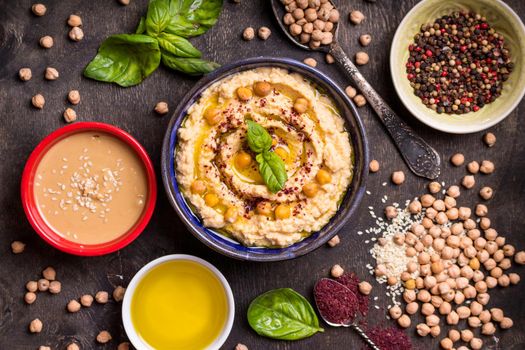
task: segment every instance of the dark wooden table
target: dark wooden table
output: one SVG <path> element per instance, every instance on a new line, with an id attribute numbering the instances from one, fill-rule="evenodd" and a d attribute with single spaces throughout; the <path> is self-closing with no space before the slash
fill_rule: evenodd
<path id="1" fill-rule="evenodd" d="M 20 202 L 19 187 L 23 166 L 31 151 L 44 136 L 63 125 L 62 113 L 66 106 L 66 93 L 73 88 L 81 91 L 82 103 L 75 108 L 80 120 L 101 121 L 119 126 L 133 135 L 146 147 L 159 173 L 161 145 L 169 117 L 160 117 L 152 111 L 157 101 L 166 100 L 172 109 L 196 80 L 168 70 L 162 67 L 140 85 L 127 89 L 86 79 L 80 73 L 94 55 L 101 41 L 110 34 L 132 32 L 147 7 L 147 0 L 133 0 L 126 8 L 114 1 L 43 1 L 48 7 L 48 15 L 38 18 L 30 14 L 31 1 L 0 0 L 0 180 L 2 186 L 0 216 L 0 350 L 35 349 L 44 343 L 61 350 L 71 340 L 79 341 L 84 349 L 113 348 L 126 337 L 120 320 L 120 305 L 112 302 L 104 306 L 97 305 L 76 314 L 68 314 L 64 308 L 68 300 L 102 289 L 110 291 L 118 284 L 126 285 L 138 269 L 155 258 L 172 253 L 186 253 L 203 257 L 218 267 L 230 282 L 236 300 L 236 315 L 234 327 L 224 349 L 231 349 L 240 341 L 252 349 L 360 349 L 361 340 L 349 329 L 332 329 L 299 342 L 272 341 L 258 336 L 249 328 L 245 316 L 248 304 L 257 295 L 272 288 L 291 287 L 311 298 L 311 289 L 316 280 L 327 275 L 331 266 L 336 263 L 372 282 L 379 309 L 371 308 L 370 323 L 385 322 L 385 308 L 389 301 L 384 294 L 386 288 L 377 284 L 364 267 L 373 261 L 364 242 L 371 237 L 355 234 L 374 224 L 366 208 L 373 205 L 377 212 L 382 212 L 381 198 L 386 194 L 390 201 L 402 202 L 423 192 L 428 181 L 411 175 L 369 106 L 359 109 L 367 129 L 372 158 L 378 159 L 383 167 L 379 173 L 369 176 L 368 191 L 359 210 L 340 233 L 343 242 L 336 248 L 323 247 L 296 260 L 276 263 L 250 263 L 231 260 L 208 249 L 187 231 L 168 203 L 159 177 L 159 197 L 155 213 L 147 229 L 134 243 L 117 253 L 95 258 L 82 258 L 62 253 L 43 242 L 32 229 L 26 219 Z M 338 0 L 343 20 L 340 32 L 340 41 L 351 56 L 360 49 L 357 39 L 361 33 L 370 33 L 374 37 L 368 49 L 372 61 L 361 70 L 376 88 L 415 129 L 436 148 L 444 160 L 442 180 L 449 184 L 456 182 L 465 174 L 464 168 L 452 168 L 446 160 L 455 152 L 463 152 L 468 160 L 492 159 L 496 165 L 496 174 L 478 177 L 478 185 L 491 185 L 495 190 L 495 197 L 488 205 L 493 226 L 519 248 L 525 248 L 525 175 L 525 124 L 520 122 L 525 108 L 524 102 L 506 119 L 492 129 L 498 139 L 496 146 L 490 149 L 481 142 L 482 133 L 467 135 L 449 135 L 430 129 L 413 119 L 400 104 L 389 77 L 388 59 L 390 43 L 398 24 L 417 0 L 367 2 L 360 0 Z M 257 55 L 282 56 L 303 60 L 309 54 L 290 45 L 275 24 L 266 0 L 243 0 L 240 6 L 226 0 L 219 23 L 205 35 L 193 41 L 207 57 L 223 63 Z M 525 292 L 521 286 L 493 290 L 491 304 L 502 307 L 515 322 L 514 328 L 503 333 L 498 332 L 500 349 L 525 349 Z M 50 265 L 55 267 L 63 287 L 60 295 L 40 294 L 35 304 L 28 306 L 23 301 L 25 281 L 38 278 L 42 269 Z M 66 20 L 72 12 L 81 15 L 86 38 L 77 44 L 68 40 Z M 258 27 L 268 25 L 272 30 L 270 40 L 245 42 L 241 39 L 242 30 L 248 26 Z M 320 63 L 318 67 L 345 87 L 348 83 L 336 67 L 325 64 L 322 55 L 312 54 Z M 361 26 L 353 26 L 346 21 L 346 14 L 353 9 L 360 9 L 368 18 Z M 411 328 L 409 332 L 418 348 L 438 348 L 437 339 L 419 338 Z M 115 339 L 105 347 L 95 344 L 95 335 L 102 329 L 108 329 Z M 407 182 L 399 187 L 392 186 L 388 180 L 393 170 L 403 170 L 407 175 Z M 47 100 L 42 112 L 31 107 L 30 100 L 35 93 L 42 93 Z M 44 322 L 44 330 L 39 334 L 30 334 L 26 327 L 36 316 Z M 19 67 L 32 67 L 34 79 L 23 84 L 17 77 Z M 45 81 L 42 74 L 46 66 L 56 67 L 61 75 L 57 81 Z M 28 246 L 23 254 L 15 255 L 10 252 L 10 242 L 22 239 Z M 38 41 L 43 34 L 55 37 L 55 46 L 49 50 L 40 49 Z M 460 204 L 473 204 L 479 199 L 473 190 L 460 197 Z M 511 0 L 508 4 L 523 17 L 525 13 L 525 1 Z"/>

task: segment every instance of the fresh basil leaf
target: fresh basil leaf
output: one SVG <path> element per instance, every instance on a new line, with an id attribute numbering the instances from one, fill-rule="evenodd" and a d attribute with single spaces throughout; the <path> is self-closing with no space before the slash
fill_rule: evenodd
<path id="1" fill-rule="evenodd" d="M 146 35 L 138 34 L 119 34 L 108 37 L 101 45 L 96 56 L 86 67 L 84 71 L 84 75 L 89 78 L 106 82 L 114 82 L 124 87 L 128 87 L 138 84 L 145 78 L 149 76 L 157 68 L 160 63 L 161 56 L 159 46 L 157 40 Z"/>
<path id="2" fill-rule="evenodd" d="M 179 57 L 192 58 L 200 58 L 202 55 L 200 51 L 196 48 L 186 39 L 180 36 L 172 34 L 166 33 L 160 33 L 157 38 L 160 46 L 163 50 L 168 52 L 175 56 Z"/>
<path id="3" fill-rule="evenodd" d="M 270 148 L 272 144 L 272 139 L 270 135 L 265 128 L 255 122 L 251 120 L 246 120 L 247 127 L 247 141 L 248 145 L 252 151 L 256 153 L 260 153 Z"/>
<path id="4" fill-rule="evenodd" d="M 146 19 L 145 17 L 141 17 L 140 21 L 135 31 L 135 34 L 141 34 L 145 33 L 146 29 Z"/>
<path id="5" fill-rule="evenodd" d="M 216 23 L 222 8 L 222 0 L 172 0 L 173 5 L 171 15 L 171 19 L 167 27 L 165 27 L 164 31 L 185 37 L 191 37 L 200 35 L 204 33 Z"/>
<path id="6" fill-rule="evenodd" d="M 268 188 L 271 192 L 275 193 L 283 189 L 285 184 L 287 180 L 287 175 L 284 162 L 278 155 L 273 152 L 265 150 L 263 152 L 256 155 L 256 159 L 259 165 L 259 171 Z"/>
<path id="7" fill-rule="evenodd" d="M 282 288 L 268 291 L 254 299 L 249 306 L 247 314 L 248 321 L 251 327 L 260 335 L 276 339 L 285 340 L 299 340 L 311 336 L 316 333 L 325 331 L 319 325 L 319 321 L 311 304 L 301 295 L 289 288 Z"/>
<path id="8" fill-rule="evenodd" d="M 146 20 L 146 30 L 149 35 L 155 37 L 165 30 L 172 20 L 177 6 L 176 2 L 180 2 L 180 0 L 152 0 L 149 2 Z"/>
<path id="9" fill-rule="evenodd" d="M 199 75 L 208 73 L 214 70 L 220 66 L 220 65 L 214 62 L 203 60 L 199 58 L 185 58 L 177 57 L 163 50 L 162 53 L 162 60 L 163 64 L 172 69 L 191 75 Z"/>

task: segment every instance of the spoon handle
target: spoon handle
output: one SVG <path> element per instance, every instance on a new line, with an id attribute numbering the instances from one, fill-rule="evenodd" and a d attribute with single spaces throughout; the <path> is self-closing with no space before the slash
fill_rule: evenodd
<path id="1" fill-rule="evenodd" d="M 438 177 L 440 173 L 440 156 L 430 145 L 419 136 L 394 112 L 374 89 L 366 80 L 338 43 L 333 43 L 330 48 L 329 52 L 334 58 L 344 69 L 344 70 L 364 96 L 375 111 L 391 136 L 408 166 L 416 175 L 430 179 L 434 179 Z"/>
<path id="2" fill-rule="evenodd" d="M 376 350 L 381 350 L 378 346 L 374 344 L 374 343 L 368 336 L 357 324 L 353 323 L 349 325 L 351 326 L 350 327 L 357 332 L 368 345 L 371 349 Z"/>

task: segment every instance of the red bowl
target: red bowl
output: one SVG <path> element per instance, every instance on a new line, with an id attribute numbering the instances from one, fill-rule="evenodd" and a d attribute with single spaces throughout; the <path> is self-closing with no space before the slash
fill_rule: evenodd
<path id="1" fill-rule="evenodd" d="M 157 195 L 157 187 L 155 173 L 150 159 L 144 148 L 128 133 L 114 126 L 108 124 L 95 122 L 79 122 L 61 128 L 53 132 L 43 139 L 32 152 L 24 168 L 21 185 L 21 196 L 24 210 L 29 221 L 36 232 L 48 243 L 58 249 L 71 254 L 83 256 L 95 256 L 107 254 L 118 250 L 126 246 L 138 237 L 147 225 L 153 213 Z M 98 131 L 112 135 L 123 141 L 133 149 L 142 161 L 146 171 L 148 186 L 148 196 L 144 210 L 141 217 L 129 231 L 112 241 L 94 245 L 81 244 L 65 239 L 47 224 L 37 207 L 34 195 L 34 178 L 37 167 L 44 154 L 55 144 L 60 140 L 72 134 L 87 131 Z"/>

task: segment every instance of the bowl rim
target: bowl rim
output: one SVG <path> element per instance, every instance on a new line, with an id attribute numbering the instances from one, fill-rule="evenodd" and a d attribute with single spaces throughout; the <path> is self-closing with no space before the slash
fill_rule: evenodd
<path id="1" fill-rule="evenodd" d="M 422 7 L 428 2 L 433 0 L 422 0 L 411 8 L 403 18 L 397 28 L 393 38 L 390 50 L 389 64 L 390 68 L 390 74 L 394 88 L 400 100 L 413 116 L 426 125 L 440 131 L 455 134 L 464 134 L 473 133 L 485 130 L 499 123 L 509 116 L 516 108 L 522 100 L 525 95 L 525 84 L 520 94 L 512 104 L 498 117 L 491 121 L 478 126 L 474 125 L 470 126 L 450 125 L 448 123 L 438 122 L 430 115 L 426 113 L 421 113 L 412 106 L 412 104 L 408 103 L 406 95 L 399 86 L 400 82 L 399 77 L 404 74 L 395 74 L 394 63 L 396 54 L 395 43 L 399 42 L 401 37 L 401 28 L 413 20 L 414 13 Z M 501 0 L 491 0 L 502 6 L 507 13 L 516 19 L 521 29 L 522 33 L 525 33 L 525 26 L 522 20 L 510 6 Z"/>
<path id="2" fill-rule="evenodd" d="M 52 132 L 42 139 L 34 149 L 27 160 L 23 171 L 20 189 L 23 208 L 27 218 L 33 228 L 42 239 L 52 246 L 66 253 L 81 256 L 96 256 L 108 254 L 123 248 L 135 240 L 143 231 L 151 219 L 156 204 L 157 190 L 156 177 L 152 163 L 144 147 L 127 132 L 113 125 L 99 122 L 80 122 L 61 127 Z M 111 241 L 92 245 L 76 243 L 65 238 L 57 233 L 47 224 L 45 219 L 38 209 L 34 197 L 33 181 L 36 170 L 44 154 L 59 141 L 73 134 L 89 131 L 99 131 L 115 137 L 128 145 L 138 155 L 145 169 L 148 187 L 148 197 L 142 215 L 133 227 L 119 237 Z"/>
<path id="3" fill-rule="evenodd" d="M 146 342 L 142 340 L 135 330 L 131 317 L 131 302 L 138 283 L 154 268 L 166 262 L 183 260 L 195 262 L 206 268 L 214 274 L 218 278 L 222 285 L 225 292 L 228 304 L 228 313 L 226 322 L 220 334 L 206 350 L 218 350 L 224 343 L 227 339 L 232 329 L 235 315 L 235 303 L 231 287 L 224 275 L 213 265 L 207 261 L 196 256 L 184 254 L 170 254 L 154 259 L 142 267 L 134 276 L 127 286 L 122 305 L 122 318 L 124 329 L 131 343 L 138 349 L 152 349 Z"/>
<path id="4" fill-rule="evenodd" d="M 226 256 L 240 260 L 264 262 L 290 260 L 306 254 L 320 247 L 337 234 L 346 222 L 356 211 L 365 193 L 368 170 L 369 155 L 367 135 L 361 118 L 354 104 L 338 85 L 324 73 L 292 58 L 258 56 L 244 59 L 227 64 L 202 78 L 190 91 L 186 93 L 173 114 L 167 128 L 163 143 L 161 162 L 161 175 L 168 199 L 179 217 L 192 234 L 211 249 Z M 351 117 L 344 116 L 346 123 L 350 117 L 356 128 L 355 132 L 359 135 L 355 141 L 363 151 L 359 156 L 362 160 L 362 168 L 355 168 L 354 177 L 359 181 L 353 193 L 353 199 L 348 210 L 345 214 L 345 218 L 332 227 L 329 233 L 307 245 L 299 252 L 285 252 L 285 250 L 293 246 L 275 249 L 269 248 L 261 248 L 280 252 L 258 255 L 251 253 L 242 253 L 232 248 L 226 249 L 215 242 L 206 234 L 200 232 L 186 215 L 177 199 L 177 190 L 173 186 L 171 179 L 171 165 L 173 157 L 170 153 L 171 140 L 175 125 L 179 120 L 185 117 L 184 113 L 198 98 L 200 93 L 214 83 L 228 76 L 232 70 L 242 68 L 241 71 L 258 68 L 259 67 L 278 67 L 298 71 L 301 75 L 301 70 L 308 72 L 333 90 L 352 113 Z M 306 239 L 310 238 L 321 231 L 317 231 Z M 183 197 L 184 205 L 189 206 Z M 191 215 L 196 216 L 190 208 Z"/>

